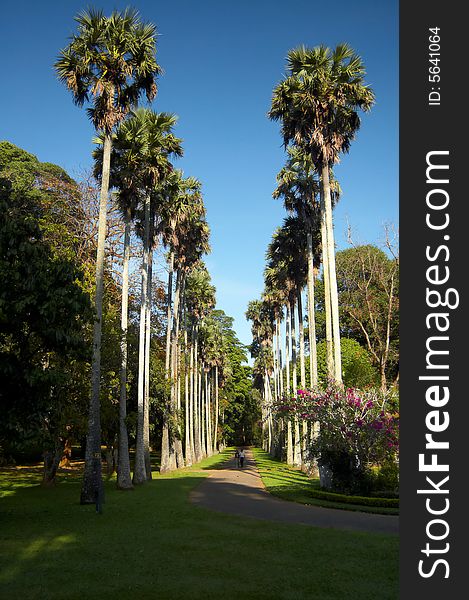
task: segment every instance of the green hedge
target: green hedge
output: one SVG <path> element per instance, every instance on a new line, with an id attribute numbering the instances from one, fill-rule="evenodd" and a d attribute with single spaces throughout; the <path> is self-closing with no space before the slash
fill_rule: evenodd
<path id="1" fill-rule="evenodd" d="M 356 496 L 352 496 L 319 490 L 311 490 L 310 493 L 312 497 L 319 499 L 349 504 L 369 506 L 372 507 L 399 508 L 399 498 L 393 498 L 368 497 Z"/>

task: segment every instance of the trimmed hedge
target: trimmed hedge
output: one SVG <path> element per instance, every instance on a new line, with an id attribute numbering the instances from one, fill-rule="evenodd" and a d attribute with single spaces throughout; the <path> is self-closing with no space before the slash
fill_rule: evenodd
<path id="1" fill-rule="evenodd" d="M 348 504 L 361 505 L 373 507 L 395 508 L 399 507 L 399 498 L 388 498 L 355 496 L 351 496 L 320 490 L 311 490 L 310 493 L 312 497 L 319 499 Z"/>

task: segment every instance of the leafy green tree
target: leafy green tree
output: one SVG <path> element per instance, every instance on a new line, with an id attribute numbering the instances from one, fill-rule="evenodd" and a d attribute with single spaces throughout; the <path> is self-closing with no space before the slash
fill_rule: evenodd
<path id="1" fill-rule="evenodd" d="M 223 348 L 224 360 L 220 370 L 220 411 L 221 415 L 220 436 L 227 444 L 239 444 L 246 445 L 259 442 L 257 427 L 261 417 L 260 404 L 252 389 L 252 368 L 247 365 L 247 349 L 239 340 L 233 328 L 233 318 L 228 316 L 221 310 L 215 309 L 212 314 L 212 318 L 217 321 L 221 329 L 224 341 Z"/>
<path id="2" fill-rule="evenodd" d="M 397 255 L 389 255 L 374 245 L 362 245 L 338 252 L 336 256 L 342 335 L 355 340 L 366 350 L 375 370 L 379 373 L 379 383 L 383 391 L 391 382 L 398 381 L 399 365 L 399 259 Z M 324 289 L 323 278 L 319 278 L 317 286 L 317 301 L 316 310 L 318 339 L 324 339 L 325 333 L 324 302 Z"/>
<path id="3" fill-rule="evenodd" d="M 84 343 L 86 327 L 91 323 L 91 311 L 89 297 L 85 290 L 83 273 L 73 259 L 73 236 L 60 237 L 58 233 L 64 226 L 56 209 L 59 190 L 54 184 L 58 179 L 76 193 L 76 184 L 57 166 L 39 163 L 35 157 L 3 141 L 0 146 L 0 266 L 2 276 L 0 295 L 0 393 L 3 415 L 0 430 L 0 445 L 8 444 L 14 437 L 23 441 L 34 438 L 45 450 L 45 483 L 52 483 L 63 451 L 63 441 L 72 416 L 77 428 L 80 421 L 78 407 L 83 405 L 83 376 L 86 371 L 87 349 Z M 63 198 L 63 209 L 72 206 L 71 198 Z"/>
<path id="4" fill-rule="evenodd" d="M 337 267 L 339 294 L 343 327 L 367 349 L 375 367 L 379 372 L 381 389 L 385 390 L 388 384 L 388 379 L 397 379 L 398 369 L 399 317 L 399 261 L 397 256 L 388 256 L 385 252 L 373 245 L 363 245 L 354 247 L 337 253 Z"/>
<path id="5" fill-rule="evenodd" d="M 343 378 L 343 382 L 346 387 L 356 387 L 362 389 L 376 386 L 379 380 L 379 374 L 367 350 L 355 340 L 343 337 L 341 339 L 341 357 Z M 321 341 L 318 345 L 317 349 L 318 353 L 318 368 L 319 382 L 322 387 L 326 386 L 328 377 L 327 372 L 326 347 L 325 341 Z"/>

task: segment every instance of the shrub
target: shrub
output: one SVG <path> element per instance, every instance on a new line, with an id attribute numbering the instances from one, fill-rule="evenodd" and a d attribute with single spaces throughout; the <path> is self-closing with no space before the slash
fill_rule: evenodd
<path id="1" fill-rule="evenodd" d="M 397 508 L 399 507 L 399 498 L 368 497 L 353 495 L 347 495 L 320 490 L 311 490 L 311 496 L 318 499 L 349 504 L 361 505 L 374 507 Z"/>
<path id="2" fill-rule="evenodd" d="M 319 432 L 310 443 L 311 458 L 315 457 L 323 472 L 327 470 L 330 476 L 328 482 L 320 482 L 327 488 L 348 493 L 369 493 L 372 489 L 384 484 L 386 478 L 391 479 L 391 464 L 395 464 L 398 453 L 398 415 L 392 412 L 391 395 L 373 389 L 364 391 L 351 388 L 345 388 L 331 384 L 324 391 L 299 390 L 296 398 L 284 400 L 276 406 L 277 413 L 288 418 L 295 415 L 304 420 L 319 424 Z M 381 479 L 375 477 L 370 469 L 371 465 L 383 465 Z M 396 488 L 395 481 L 396 469 L 394 469 L 392 488 Z"/>

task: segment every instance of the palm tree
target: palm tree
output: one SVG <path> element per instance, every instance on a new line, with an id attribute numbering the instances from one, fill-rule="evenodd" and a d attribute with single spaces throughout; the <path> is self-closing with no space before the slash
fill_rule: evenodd
<path id="1" fill-rule="evenodd" d="M 283 396 L 282 373 L 280 354 L 280 324 L 283 319 L 283 309 L 285 305 L 285 297 L 283 291 L 272 287 L 272 278 L 270 282 L 266 281 L 262 297 L 268 304 L 272 313 L 274 321 L 274 340 L 272 349 L 274 370 L 274 397 L 276 401 Z"/>
<path id="2" fill-rule="evenodd" d="M 130 252 L 130 236 L 131 224 L 136 220 L 138 207 L 144 203 L 142 176 L 142 162 L 145 151 L 146 140 L 142 133 L 142 124 L 140 119 L 132 117 L 120 124 L 113 136 L 111 156 L 110 187 L 115 189 L 115 197 L 125 225 L 122 278 L 121 344 L 120 400 L 119 405 L 119 443 L 117 488 L 122 489 L 132 489 L 126 421 L 127 385 L 127 333 L 128 311 L 128 279 Z M 94 174 L 97 179 L 101 179 L 103 159 L 104 134 L 100 134 L 95 141 L 99 144 L 93 153 L 95 160 Z M 145 359 L 149 358 L 146 352 Z"/>
<path id="3" fill-rule="evenodd" d="M 150 337 L 148 331 L 150 326 L 149 311 L 151 299 L 148 294 L 151 288 L 150 267 L 154 236 L 150 235 L 153 230 L 153 222 L 161 200 L 160 187 L 172 171 L 169 156 L 182 156 L 181 140 L 174 136 L 172 131 L 177 119 L 168 113 L 157 113 L 143 108 L 132 111 L 131 117 L 120 127 L 133 131 L 137 130 L 140 141 L 140 150 L 137 171 L 144 202 L 141 212 L 141 229 L 143 240 L 143 249 L 140 324 L 139 342 L 138 399 L 138 414 L 135 462 L 133 484 L 141 484 L 151 476 L 149 465 L 149 420 L 148 416 L 149 408 L 148 395 L 145 391 L 145 381 L 149 379 L 145 374 L 145 362 L 149 367 L 148 354 Z"/>
<path id="4" fill-rule="evenodd" d="M 112 131 L 144 92 L 149 102 L 156 96 L 156 77 L 160 71 L 155 55 L 156 30 L 154 25 L 142 23 L 137 12 L 127 8 L 123 13 L 113 12 L 110 17 L 105 17 L 101 11 L 92 10 L 81 12 L 75 19 L 78 24 L 78 33 L 73 36 L 68 46 L 61 51 L 55 65 L 58 77 L 72 93 L 75 103 L 81 106 L 93 96 L 92 107 L 87 110 L 96 130 L 104 133 L 104 148 L 101 184 L 97 256 L 96 263 L 95 322 L 93 336 L 92 381 L 84 476 L 81 494 L 81 504 L 93 503 L 102 492 L 101 469 L 100 392 L 100 377 L 104 252 L 112 138 Z"/>
<path id="5" fill-rule="evenodd" d="M 274 367 L 272 350 L 275 318 L 272 305 L 264 298 L 263 299 L 250 301 L 245 314 L 247 320 L 252 322 L 252 327 L 253 343 L 251 347 L 251 355 L 255 358 L 254 369 L 254 373 L 257 377 L 262 399 L 262 441 L 264 449 L 272 452 L 273 446 L 273 442 L 271 412 L 271 394 L 270 375 Z M 267 438 L 264 432 L 267 424 Z"/>
<path id="6" fill-rule="evenodd" d="M 187 224 L 190 220 L 189 213 L 193 211 L 192 217 L 204 216 L 204 209 L 201 194 L 201 184 L 195 177 L 184 178 L 181 170 L 175 170 L 167 180 L 164 191 L 164 200 L 162 204 L 161 223 L 161 228 L 163 236 L 163 242 L 169 250 L 168 269 L 167 314 L 166 349 L 165 371 L 168 379 L 170 375 L 170 352 L 171 344 L 172 302 L 173 283 L 175 263 L 175 254 L 179 249 L 179 240 L 186 234 Z"/>
<path id="7" fill-rule="evenodd" d="M 199 260 L 198 264 L 188 271 L 186 279 L 184 298 L 187 319 L 191 329 L 190 333 L 191 345 L 191 356 L 190 360 L 192 367 L 190 374 L 190 392 L 189 399 L 190 403 L 189 410 L 193 417 L 193 436 L 193 459 L 198 463 L 203 457 L 203 450 L 202 437 L 203 429 L 202 398 L 200 367 L 200 326 L 215 305 L 215 288 L 210 282 L 210 276 L 204 264 Z M 166 446 L 162 445 L 162 465 L 163 463 L 163 452 Z M 204 248 L 209 244 L 204 241 Z"/>
<path id="8" fill-rule="evenodd" d="M 325 260 L 324 266 L 329 280 L 329 294 L 331 302 L 334 349 L 334 376 L 337 381 L 342 382 L 337 284 L 335 268 L 330 177 L 330 168 L 338 161 L 340 152 L 347 152 L 360 126 L 358 110 L 369 111 L 374 101 L 374 93 L 364 82 L 365 70 L 361 59 L 347 44 L 340 44 L 333 50 L 323 46 L 312 49 L 302 47 L 289 51 L 287 59 L 288 76 L 275 88 L 269 117 L 274 120 L 281 120 L 284 144 L 293 143 L 309 154 L 321 177 L 321 210 L 324 223 L 323 251 Z"/>
<path id="9" fill-rule="evenodd" d="M 205 252 L 209 252 L 208 241 L 209 232 L 205 219 L 205 209 L 202 198 L 200 181 L 193 177 L 184 178 L 182 171 L 175 171 L 169 185 L 169 193 L 162 212 L 162 226 L 164 243 L 170 247 L 170 271 L 168 285 L 168 311 L 166 345 L 166 377 L 170 379 L 170 413 L 181 412 L 179 361 L 180 350 L 179 335 L 184 305 L 183 298 L 187 274 Z M 178 434 L 173 440 L 166 434 L 167 428 L 164 424 L 165 454 L 172 458 L 173 454 L 168 445 L 174 443 L 176 466 L 180 467 L 184 465 L 184 458 L 182 442 L 180 438 L 180 423 L 176 423 Z M 171 311 L 172 277 L 174 268 L 176 271 L 176 281 L 173 312 Z M 168 468 L 174 468 L 174 463 L 168 464 Z"/>
<path id="10" fill-rule="evenodd" d="M 165 413 L 162 441 L 161 472 L 169 471 L 184 465 L 184 460 L 181 436 L 181 425 L 176 417 L 177 412 L 180 407 L 179 340 L 180 325 L 183 311 L 187 307 L 184 303 L 188 274 L 198 266 L 202 256 L 210 251 L 209 240 L 210 231 L 205 218 L 205 209 L 202 199 L 200 182 L 194 178 L 184 179 L 180 173 L 175 177 L 178 179 L 177 192 L 173 199 L 175 203 L 167 202 L 164 214 L 165 229 L 164 234 L 166 242 L 172 249 L 174 257 L 173 261 L 176 272 L 176 282 L 170 340 L 170 398 Z M 194 350 L 197 354 L 197 324 L 194 324 Z M 175 431 L 170 431 L 171 420 L 175 426 Z M 197 361 L 194 356 L 193 367 L 197 369 Z M 194 373 L 190 380 L 196 379 Z M 195 459 L 201 460 L 198 454 Z M 208 292 L 212 289 L 209 285 Z"/>
<path id="11" fill-rule="evenodd" d="M 320 188 L 316 171 L 309 156 L 293 145 L 287 148 L 288 158 L 286 165 L 277 176 L 278 185 L 273 194 L 273 198 L 282 198 L 286 210 L 291 214 L 295 214 L 304 224 L 306 235 L 308 270 L 307 271 L 308 325 L 309 336 L 310 382 L 313 388 L 318 385 L 315 319 L 314 264 L 318 265 L 320 258 L 319 226 L 320 216 L 318 197 Z M 334 193 L 334 199 L 338 195 Z"/>
<path id="12" fill-rule="evenodd" d="M 297 217 L 290 216 L 285 219 L 282 227 L 277 229 L 267 250 L 267 266 L 265 272 L 266 285 L 268 288 L 281 289 L 285 290 L 287 313 L 286 325 L 287 337 L 286 363 L 287 379 L 287 396 L 290 392 L 290 383 L 292 383 L 292 391 L 295 396 L 297 391 L 296 328 L 296 309 L 300 303 L 298 301 L 305 283 L 307 270 L 306 247 L 304 240 L 304 222 Z M 301 464 L 299 423 L 295 418 L 294 445 L 292 440 L 291 421 L 287 422 L 287 463 Z M 304 349 L 300 350 L 300 371 L 304 373 Z M 292 378 L 290 382 L 290 356 L 291 354 Z M 303 315 L 300 313 L 298 317 L 302 320 Z"/>
<path id="13" fill-rule="evenodd" d="M 135 211 L 139 201 L 140 193 L 137 183 L 135 164 L 135 157 L 138 153 L 134 147 L 133 141 L 138 141 L 137 137 L 131 136 L 125 138 L 119 130 L 114 137 L 111 156 L 110 187 L 115 189 L 115 197 L 124 222 L 124 240 L 122 274 L 121 333 L 121 358 L 119 412 L 118 456 L 117 477 L 117 489 L 127 490 L 133 488 L 131 477 L 126 419 L 127 415 L 127 369 L 128 347 L 127 337 L 128 327 L 128 300 L 131 224 L 135 217 Z M 100 179 L 102 172 L 104 136 L 100 135 L 96 141 L 100 144 L 93 153 L 95 160 L 95 166 L 94 173 L 96 178 Z"/>

